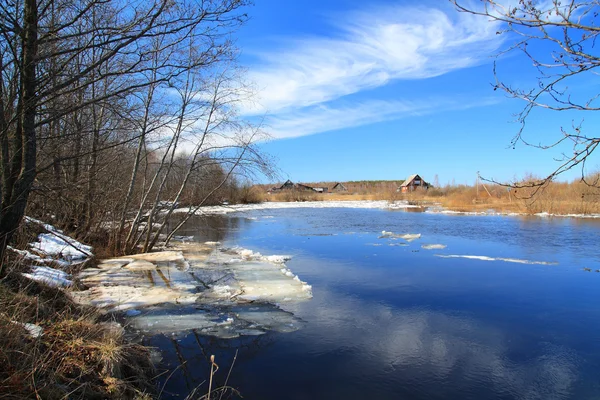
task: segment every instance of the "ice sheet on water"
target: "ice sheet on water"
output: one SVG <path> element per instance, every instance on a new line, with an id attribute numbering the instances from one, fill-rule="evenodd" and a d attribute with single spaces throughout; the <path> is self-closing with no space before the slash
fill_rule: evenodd
<path id="1" fill-rule="evenodd" d="M 515 263 L 525 264 L 548 265 L 557 265 L 557 262 L 537 261 L 521 259 L 500 257 L 495 257 L 472 255 L 446 255 L 436 254 L 435 256 L 443 258 L 458 258 L 473 259 L 485 261 L 501 261 Z"/>
<path id="2" fill-rule="evenodd" d="M 199 208 L 196 214 L 226 214 L 238 212 L 244 212 L 256 210 L 278 209 L 301 208 L 354 208 L 377 209 L 396 209 L 419 208 L 419 206 L 410 205 L 405 201 L 398 201 L 394 202 L 384 201 L 368 201 L 325 201 L 303 202 L 267 202 L 256 204 L 218 206 L 208 206 Z M 191 208 L 183 208 L 173 211 L 177 213 L 187 213 Z"/>
<path id="3" fill-rule="evenodd" d="M 181 330 L 196 329 L 201 333 L 221 337 L 235 337 L 240 335 L 261 334 L 268 330 L 288 331 L 297 329 L 300 325 L 293 316 L 278 309 L 274 304 L 310 299 L 312 295 L 312 287 L 301 280 L 284 263 L 290 256 L 264 256 L 257 252 L 242 248 L 226 249 L 216 248 L 206 254 L 206 244 L 187 244 L 178 251 L 162 252 L 105 260 L 96 268 L 84 269 L 79 277 L 89 290 L 72 293 L 78 302 L 96 305 L 108 311 L 125 311 L 127 316 L 135 320 L 137 329 L 149 332 L 170 334 Z M 171 260 L 182 260 L 190 267 L 182 270 Z M 250 311 L 244 307 L 254 307 Z"/>
<path id="4" fill-rule="evenodd" d="M 190 331 L 194 331 L 201 334 L 227 339 L 243 336 L 251 336 L 264 334 L 268 331 L 285 332 L 293 332 L 303 327 L 303 322 L 291 313 L 282 310 L 273 304 L 263 303 L 248 305 L 239 305 L 209 308 L 189 307 L 151 308 L 129 319 L 132 327 L 146 334 L 183 335 Z"/>

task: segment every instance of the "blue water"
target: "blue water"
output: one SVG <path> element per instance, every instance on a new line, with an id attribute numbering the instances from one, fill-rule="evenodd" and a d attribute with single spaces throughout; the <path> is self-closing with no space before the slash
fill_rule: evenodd
<path id="1" fill-rule="evenodd" d="M 267 254 L 292 254 L 288 267 L 313 287 L 313 300 L 281 306 L 306 322 L 304 329 L 291 333 L 270 333 L 264 336 L 227 340 L 204 337 L 193 333 L 177 339 L 157 335 L 146 342 L 163 349 L 163 367 L 169 370 L 162 380 L 165 398 L 183 398 L 207 378 L 210 354 L 214 354 L 221 368 L 215 379 L 222 385 L 237 349 L 238 354 L 228 383 L 248 399 L 600 399 L 600 272 L 600 221 L 572 219 L 450 215 L 362 209 L 287 209 L 266 210 L 191 221 L 181 234 L 194 234 L 198 240 L 221 240 L 226 245 L 237 245 Z M 498 257 L 553 263 L 546 265 L 459 258 L 440 258 L 435 254 Z M 379 237 L 382 230 L 400 233 L 421 233 L 422 237 L 402 247 L 405 241 Z M 447 244 L 444 250 L 422 250 L 424 244 Z M 199 391 L 205 393 L 206 383 Z"/>

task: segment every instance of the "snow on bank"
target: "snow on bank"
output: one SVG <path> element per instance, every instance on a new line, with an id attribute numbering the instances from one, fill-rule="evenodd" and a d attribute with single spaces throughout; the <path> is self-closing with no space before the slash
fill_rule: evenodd
<path id="1" fill-rule="evenodd" d="M 72 285 L 72 281 L 69 279 L 70 275 L 60 270 L 48 267 L 42 266 L 32 266 L 32 273 L 22 273 L 22 275 L 32 280 L 46 284 L 53 287 L 67 287 Z"/>
<path id="2" fill-rule="evenodd" d="M 444 255 L 436 254 L 435 256 L 442 258 L 460 258 L 473 259 L 487 261 L 501 261 L 515 263 L 525 264 L 546 265 L 558 265 L 558 263 L 556 262 L 536 261 L 520 259 L 511 258 L 495 257 L 482 256 L 472 255 Z"/>
<path id="3" fill-rule="evenodd" d="M 573 213 L 569 214 L 556 214 L 545 212 L 537 213 L 533 214 L 513 212 L 499 212 L 494 210 L 476 211 L 458 211 L 450 210 L 440 207 L 438 208 L 430 208 L 425 211 L 427 213 L 454 215 L 484 216 L 534 216 L 544 218 L 550 218 L 554 217 L 559 218 L 570 218 L 593 219 L 600 219 L 600 214 L 577 214 Z"/>
<path id="4" fill-rule="evenodd" d="M 195 213 L 199 215 L 223 215 L 232 213 L 253 211 L 258 210 L 304 208 L 344 208 L 367 209 L 397 210 L 416 209 L 422 209 L 428 213 L 456 215 L 499 216 L 527 216 L 532 214 L 513 212 L 498 212 L 492 209 L 481 211 L 457 211 L 445 209 L 438 204 L 431 206 L 426 206 L 412 205 L 405 201 L 396 201 L 392 202 L 383 200 L 358 200 L 356 201 L 318 201 L 296 202 L 265 202 L 256 204 L 236 205 L 209 206 L 201 207 Z M 588 218 L 595 219 L 600 218 L 600 214 L 554 214 L 543 212 L 532 215 L 540 217 L 581 218 Z M 190 211 L 190 208 L 180 208 L 173 211 L 176 213 L 186 213 Z M 266 216 L 265 218 L 272 218 L 272 216 Z"/>
<path id="5" fill-rule="evenodd" d="M 267 202 L 255 204 L 234 205 L 220 206 L 211 206 L 201 207 L 196 214 L 225 214 L 258 210 L 279 209 L 302 208 L 351 208 L 374 209 L 396 209 L 419 208 L 419 206 L 411 205 L 404 201 L 391 202 L 382 200 L 378 201 L 319 201 L 297 202 Z M 177 213 L 187 213 L 191 208 L 182 208 L 174 210 Z"/>
<path id="6" fill-rule="evenodd" d="M 37 241 L 29 244 L 29 247 L 37 253 L 49 257 L 55 258 L 67 263 L 83 260 L 90 257 L 93 250 L 91 246 L 86 245 L 66 235 L 60 230 L 51 225 L 47 224 L 35 219 L 29 217 L 25 217 L 27 222 L 39 224 L 49 232 L 38 235 Z"/>
<path id="7" fill-rule="evenodd" d="M 92 247 L 84 244 L 66 235 L 60 230 L 51 225 L 29 217 L 25 217 L 26 223 L 31 223 L 39 225 L 48 232 L 39 234 L 36 241 L 27 245 L 32 251 L 15 249 L 9 246 L 8 249 L 23 257 L 23 259 L 37 264 L 56 265 L 63 267 L 67 267 L 82 262 L 92 256 Z M 71 276 L 62 270 L 46 266 L 38 265 L 33 265 L 30 273 L 22 273 L 23 277 L 54 287 L 68 287 L 72 285 Z"/>

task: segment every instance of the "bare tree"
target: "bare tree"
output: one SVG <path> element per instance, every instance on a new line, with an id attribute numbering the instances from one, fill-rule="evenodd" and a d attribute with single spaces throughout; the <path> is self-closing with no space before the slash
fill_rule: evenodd
<path id="1" fill-rule="evenodd" d="M 40 143 L 68 135 L 69 148 L 59 152 L 60 146 L 46 146 L 53 149 L 52 163 L 58 176 L 66 167 L 64 162 L 71 161 L 68 167 L 71 182 L 81 182 L 83 157 L 88 157 L 87 200 L 84 204 L 91 206 L 97 189 L 93 182 L 98 166 L 98 154 L 102 149 L 101 136 L 103 131 L 110 139 L 107 148 L 128 142 L 140 132 L 121 138 L 116 137 L 101 116 L 113 102 L 135 103 L 133 95 L 139 90 L 155 84 L 167 85 L 191 68 L 208 67 L 229 58 L 232 49 L 228 34 L 247 17 L 239 10 L 247 4 L 247 0 L 215 0 L 198 2 L 185 0 L 135 0 L 124 2 L 97 0 L 0 0 L 0 256 L 20 223 L 40 169 L 38 163 Z M 188 42 L 193 42 L 198 53 L 191 63 L 186 50 Z M 158 64 L 153 63 L 157 50 L 160 54 Z M 82 216 L 94 214 L 84 210 Z M 72 125 L 68 132 L 61 128 Z"/>
<path id="2" fill-rule="evenodd" d="M 600 111 L 597 94 L 585 97 L 570 90 L 569 84 L 576 80 L 595 75 L 600 64 L 600 54 L 596 48 L 600 27 L 597 22 L 600 11 L 600 0 L 521 0 L 512 3 L 492 0 L 480 0 L 476 3 L 460 0 L 450 0 L 459 11 L 479 15 L 498 25 L 497 34 L 508 35 L 512 44 L 499 55 L 509 52 L 520 51 L 529 59 L 537 72 L 537 83 L 530 88 L 514 87 L 503 82 L 498 73 L 498 61 L 494 65 L 495 81 L 494 90 L 500 89 L 512 97 L 525 101 L 525 106 L 517 116 L 520 128 L 510 144 L 514 147 L 518 142 L 541 149 L 561 149 L 566 145 L 569 149 L 568 153 L 563 151 L 557 168 L 544 178 L 528 181 L 514 186 L 542 187 L 559 175 L 576 167 L 581 169 L 581 179 L 589 185 L 598 186 L 599 181 L 586 179 L 586 163 L 600 143 L 600 135 L 592 130 L 585 130 L 581 122 L 568 127 L 561 127 L 559 133 L 544 143 L 534 143 L 526 139 L 526 122 L 535 108 L 559 111 Z"/>

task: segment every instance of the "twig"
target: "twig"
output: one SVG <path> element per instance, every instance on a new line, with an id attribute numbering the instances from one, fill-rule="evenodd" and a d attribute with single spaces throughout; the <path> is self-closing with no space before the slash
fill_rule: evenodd
<path id="1" fill-rule="evenodd" d="M 219 368 L 217 364 L 214 362 L 215 358 L 214 354 L 213 356 L 212 354 L 210 359 L 211 363 L 211 369 L 209 381 L 209 389 L 207 395 L 207 400 L 210 400 L 210 397 L 212 386 L 213 375 L 217 372 Z M 216 370 L 215 368 L 216 366 Z"/>
<path id="2" fill-rule="evenodd" d="M 232 370 L 234 365 L 237 358 L 238 353 L 238 349 L 237 348 L 233 359 L 229 370 L 224 384 L 223 387 L 226 387 Z M 222 397 L 224 393 L 224 389 L 223 391 L 222 389 L 221 394 L 219 397 L 219 400 L 221 400 Z"/>

